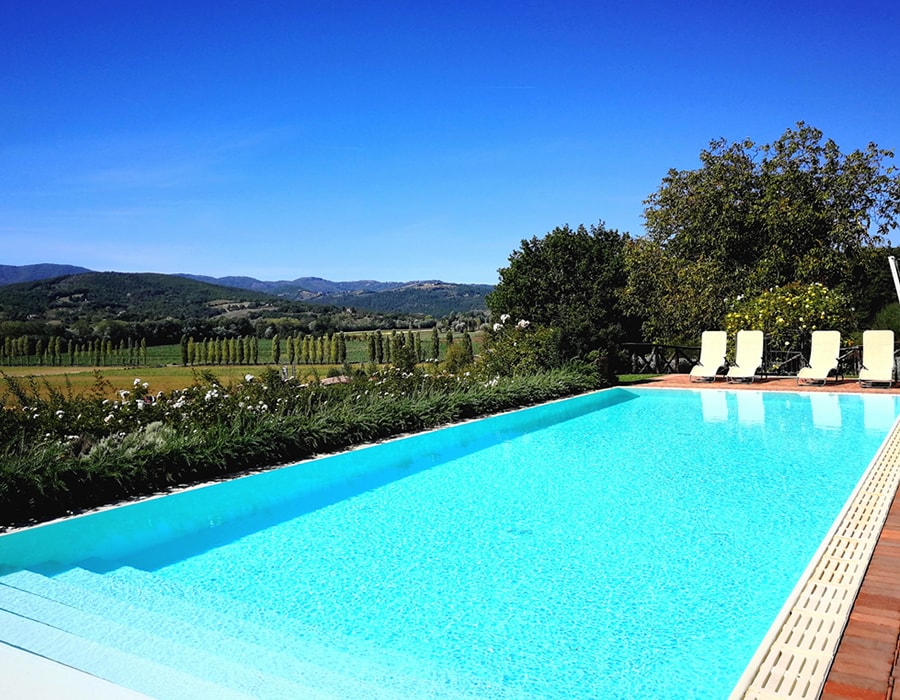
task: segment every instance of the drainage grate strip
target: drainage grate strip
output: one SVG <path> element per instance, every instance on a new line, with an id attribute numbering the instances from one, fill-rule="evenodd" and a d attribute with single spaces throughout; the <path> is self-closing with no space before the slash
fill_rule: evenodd
<path id="1" fill-rule="evenodd" d="M 891 433 L 871 464 L 832 536 L 794 599 L 793 604 L 768 647 L 759 650 L 732 695 L 732 699 L 765 700 L 819 698 L 853 605 L 900 482 L 900 423 L 895 423 Z"/>

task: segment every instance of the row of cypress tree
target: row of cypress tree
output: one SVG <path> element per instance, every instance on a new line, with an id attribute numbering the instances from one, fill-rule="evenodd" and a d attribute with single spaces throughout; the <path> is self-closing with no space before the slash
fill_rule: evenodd
<path id="1" fill-rule="evenodd" d="M 283 337 L 277 334 L 272 337 L 268 357 L 260 357 L 260 339 L 252 335 L 230 338 L 201 338 L 182 336 L 180 344 L 181 364 L 186 365 L 254 365 L 267 362 L 275 364 L 345 364 L 348 360 L 348 343 L 362 343 L 364 350 L 355 354 L 358 361 L 367 358 L 370 363 L 413 365 L 420 362 L 441 360 L 442 339 L 437 327 L 432 329 L 429 343 L 420 333 L 396 331 L 384 334 L 381 330 L 348 336 L 342 332 L 318 336 L 297 334 Z M 55 337 L 48 340 L 26 336 L 3 338 L 0 342 L 0 364 L 7 366 L 33 365 L 40 366 L 142 366 L 148 363 L 146 339 L 124 339 L 116 343 L 108 339 L 93 339 L 82 342 Z M 468 332 L 463 332 L 462 339 L 468 355 L 472 356 L 472 341 Z M 454 344 L 454 332 L 448 331 L 443 339 L 448 349 Z"/>
<path id="2" fill-rule="evenodd" d="M 118 344 L 108 339 L 93 339 L 78 343 L 72 339 L 64 339 L 58 336 L 48 339 L 20 336 L 14 338 L 5 336 L 0 343 L 0 364 L 8 366 L 17 365 L 58 366 L 108 366 L 123 365 L 132 366 L 145 365 L 147 361 L 147 344 L 145 338 L 137 340 L 131 338 L 120 340 Z"/>

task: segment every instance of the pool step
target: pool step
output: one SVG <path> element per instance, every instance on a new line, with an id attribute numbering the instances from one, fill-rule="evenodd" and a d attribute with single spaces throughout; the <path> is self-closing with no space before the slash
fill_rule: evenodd
<path id="1" fill-rule="evenodd" d="M 76 568 L 49 578 L 25 570 L 0 578 L 53 604 L 90 611 L 76 624 L 89 631 L 112 618 L 119 627 L 103 630 L 101 639 L 111 635 L 132 650 L 137 643 L 152 660 L 257 697 L 275 698 L 318 697 L 361 697 L 384 700 L 413 697 L 472 698 L 486 695 L 484 684 L 435 672 L 424 678 L 420 661 L 412 671 L 395 658 L 389 667 L 371 659 L 372 655 L 355 648 L 349 653 L 317 643 L 313 632 L 265 611 L 242 609 L 242 605 L 217 595 L 181 587 L 145 571 L 125 567 L 102 575 Z M 56 609 L 46 612 L 54 623 L 59 615 L 69 627 L 68 611 Z M 35 605 L 41 610 L 54 606 L 39 601 Z M 223 658 L 240 660 L 238 665 Z"/>
<path id="2" fill-rule="evenodd" d="M 116 609 L 123 607 L 132 608 L 133 625 L 170 625 L 171 634 L 184 643 L 205 648 L 212 645 L 230 658 L 240 658 L 262 671 L 321 688 L 326 688 L 340 697 L 368 697 L 383 700 L 398 700 L 411 695 L 391 691 L 394 673 L 361 663 L 358 658 L 332 650 L 322 645 L 288 636 L 237 616 L 239 606 L 236 602 L 199 590 L 185 589 L 154 574 L 127 566 L 101 575 L 82 569 L 74 569 L 57 576 L 58 580 L 86 590 L 95 591 L 113 601 Z M 366 668 L 372 671 L 367 677 L 363 672 Z"/>
<path id="3" fill-rule="evenodd" d="M 209 647 L 186 644 L 174 635 L 159 615 L 154 622 L 164 624 L 154 631 L 152 625 L 132 625 L 138 616 L 125 614 L 129 605 L 109 600 L 87 589 L 79 589 L 27 571 L 21 571 L 0 578 L 0 640 L 160 699 L 181 698 L 244 700 L 253 698 L 333 700 L 346 695 L 318 691 L 303 684 L 267 674 L 249 664 L 234 662 L 218 654 L 221 646 L 208 634 Z M 90 610 L 103 611 L 100 616 Z"/>
<path id="4" fill-rule="evenodd" d="M 441 697 L 447 700 L 496 696 L 497 689 L 481 680 L 465 676 L 442 667 L 431 666 L 419 658 L 413 658 L 377 645 L 338 635 L 322 641 L 327 632 L 258 606 L 251 605 L 201 588 L 190 587 L 143 570 L 126 566 L 104 574 L 95 584 L 112 587 L 116 595 L 163 613 L 177 603 L 180 607 L 177 616 L 228 637 L 255 643 L 263 649 L 275 649 L 331 672 L 339 679 L 351 678 L 371 688 L 365 697 L 382 698 Z M 323 679 L 324 687 L 332 687 L 333 678 Z M 71 575 L 92 576 L 91 571 Z"/>
<path id="5" fill-rule="evenodd" d="M 175 697 L 170 693 L 173 687 L 184 693 L 181 697 L 214 698 L 233 700 L 247 700 L 250 696 L 202 680 L 127 652 L 101 644 L 55 626 L 9 610 L 7 602 L 0 602 L 0 640 L 9 645 L 24 650 L 160 699 Z"/>

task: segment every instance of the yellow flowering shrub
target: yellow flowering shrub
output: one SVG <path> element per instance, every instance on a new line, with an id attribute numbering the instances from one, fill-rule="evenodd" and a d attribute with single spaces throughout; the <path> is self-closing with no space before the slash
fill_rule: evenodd
<path id="1" fill-rule="evenodd" d="M 854 311 L 847 297 L 840 291 L 830 289 L 819 283 L 808 284 L 793 283 L 770 289 L 755 297 L 749 298 L 739 297 L 731 303 L 730 310 L 725 317 L 725 328 L 730 336 L 743 329 L 764 331 L 767 335 L 770 346 L 786 349 L 807 338 L 814 330 L 839 330 L 845 337 L 854 327 L 853 317 Z"/>

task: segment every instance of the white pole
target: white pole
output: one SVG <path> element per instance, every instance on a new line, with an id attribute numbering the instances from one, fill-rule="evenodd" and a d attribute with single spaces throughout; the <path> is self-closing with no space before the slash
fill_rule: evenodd
<path id="1" fill-rule="evenodd" d="M 897 263 L 894 256 L 889 256 L 888 260 L 892 275 L 893 281 L 898 298 L 898 301 L 900 301 L 900 277 L 898 277 Z"/>

